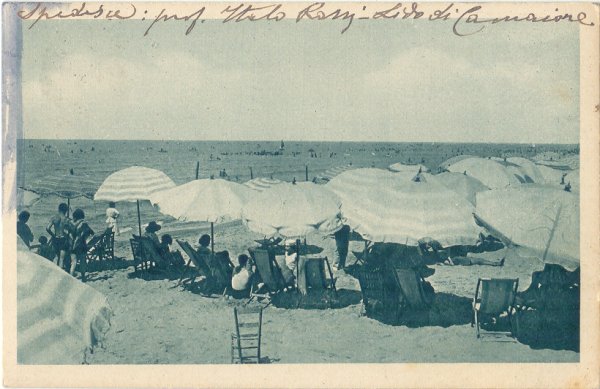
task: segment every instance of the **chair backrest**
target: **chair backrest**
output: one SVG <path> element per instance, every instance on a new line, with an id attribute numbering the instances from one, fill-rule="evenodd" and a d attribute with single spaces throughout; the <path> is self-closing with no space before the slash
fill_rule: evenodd
<path id="1" fill-rule="evenodd" d="M 210 277 L 211 273 L 210 269 L 204 260 L 204 259 L 197 255 L 195 251 L 187 241 L 180 240 L 176 239 L 176 240 L 179 245 L 189 258 L 197 269 L 206 277 Z"/>
<path id="2" fill-rule="evenodd" d="M 414 308 L 423 308 L 429 306 L 431 303 L 425 294 L 423 287 L 423 280 L 416 270 L 412 269 L 394 268 L 394 274 L 400 290 L 408 305 Z"/>
<path id="3" fill-rule="evenodd" d="M 140 239 L 134 235 L 134 238 L 130 239 L 130 243 L 134 260 L 134 262 L 138 263 L 143 261 L 143 259 L 141 245 Z"/>
<path id="4" fill-rule="evenodd" d="M 153 241 L 148 238 L 144 237 L 140 237 L 139 240 L 141 247 L 142 256 L 147 260 L 150 260 L 158 264 L 165 264 L 166 262 L 162 256 L 157 249 Z"/>
<path id="5" fill-rule="evenodd" d="M 254 249 L 249 251 L 253 259 L 257 269 L 257 271 L 262 280 L 262 281 L 271 292 L 278 292 L 284 285 L 284 279 L 276 264 L 274 256 L 271 251 L 263 249 Z"/>
<path id="6" fill-rule="evenodd" d="M 238 357 L 241 362 L 253 358 L 254 358 L 258 364 L 260 361 L 260 352 L 262 332 L 262 319 L 263 307 L 234 307 L 234 315 L 235 331 L 237 346 Z M 246 348 L 256 349 L 256 356 L 245 356 L 242 351 Z"/>
<path id="7" fill-rule="evenodd" d="M 481 291 L 479 297 L 477 294 L 479 291 L 479 287 L 476 293 L 476 300 L 480 302 L 480 306 L 479 311 L 486 314 L 499 314 L 509 310 L 514 304 L 515 299 L 518 286 L 518 279 L 479 279 L 478 285 L 481 285 Z"/>
<path id="8" fill-rule="evenodd" d="M 327 280 L 325 270 L 325 266 L 326 258 L 314 258 L 301 256 L 298 262 L 298 288 L 302 294 L 306 295 L 309 289 L 315 291 L 327 288 Z"/>

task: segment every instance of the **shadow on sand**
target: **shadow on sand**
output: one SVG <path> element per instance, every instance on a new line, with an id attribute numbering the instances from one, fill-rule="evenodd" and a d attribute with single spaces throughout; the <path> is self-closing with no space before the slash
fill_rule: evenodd
<path id="1" fill-rule="evenodd" d="M 310 293 L 305 296 L 300 295 L 297 291 L 293 291 L 285 293 L 280 293 L 272 297 L 272 305 L 278 308 L 293 309 L 337 309 L 360 303 L 361 299 L 361 295 L 359 291 L 344 289 L 338 289 L 336 295 L 332 292 Z"/>

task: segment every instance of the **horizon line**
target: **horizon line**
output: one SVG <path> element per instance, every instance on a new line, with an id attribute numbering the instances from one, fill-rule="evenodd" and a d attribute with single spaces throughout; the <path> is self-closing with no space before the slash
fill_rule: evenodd
<path id="1" fill-rule="evenodd" d="M 137 141 L 160 142 L 282 142 L 302 142 L 325 143 L 433 143 L 456 144 L 495 144 L 518 145 L 530 145 L 534 146 L 541 145 L 560 145 L 573 146 L 580 145 L 580 142 L 575 143 L 543 142 L 515 142 L 501 141 L 497 142 L 489 141 L 404 141 L 382 140 L 312 140 L 290 139 L 277 139 L 271 140 L 265 139 L 259 140 L 237 139 L 147 139 L 124 139 L 92 138 L 27 138 L 22 137 L 17 139 L 17 141 L 21 140 L 50 141 Z"/>

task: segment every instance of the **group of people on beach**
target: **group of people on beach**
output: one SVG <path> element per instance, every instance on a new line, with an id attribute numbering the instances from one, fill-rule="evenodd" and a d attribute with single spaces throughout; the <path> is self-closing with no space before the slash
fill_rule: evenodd
<path id="1" fill-rule="evenodd" d="M 17 234 L 30 250 L 35 249 L 37 254 L 52 261 L 58 266 L 73 276 L 78 268 L 82 282 L 86 282 L 86 256 L 89 248 L 88 243 L 95 233 L 85 219 L 85 213 L 82 209 L 76 208 L 69 218 L 69 204 L 60 203 L 56 214 L 51 217 L 46 229 L 50 239 L 43 235 L 38 238 L 38 244 L 34 244 L 34 236 L 28 224 L 31 214 L 27 211 L 19 212 L 17 226 Z M 110 202 L 106 212 L 108 228 L 118 234 L 118 223 L 119 213 L 114 202 Z"/>

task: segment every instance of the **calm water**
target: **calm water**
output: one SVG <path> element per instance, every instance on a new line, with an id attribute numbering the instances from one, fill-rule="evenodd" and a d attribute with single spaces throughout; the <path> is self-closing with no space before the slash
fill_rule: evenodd
<path id="1" fill-rule="evenodd" d="M 19 144 L 18 167 L 18 185 L 30 184 L 42 179 L 49 174 L 68 174 L 70 168 L 77 174 L 87 174 L 100 185 L 107 176 L 120 169 L 135 165 L 158 169 L 164 172 L 179 185 L 195 178 L 196 164 L 200 164 L 200 178 L 218 177 L 220 170 L 225 169 L 230 179 L 242 182 L 250 179 L 250 167 L 254 176 L 272 177 L 289 181 L 294 177 L 304 181 L 306 165 L 311 179 L 329 168 L 349 164 L 359 167 L 374 167 L 385 168 L 393 163 L 422 163 L 432 169 L 448 158 L 463 154 L 482 156 L 518 156 L 531 157 L 540 152 L 548 151 L 571 152 L 578 149 L 578 145 L 473 144 L 429 143 L 390 143 L 314 142 L 285 141 L 284 150 L 278 155 L 273 155 L 280 150 L 280 142 L 250 142 L 238 141 L 228 142 L 206 141 L 138 141 L 76 140 L 24 140 Z"/>

